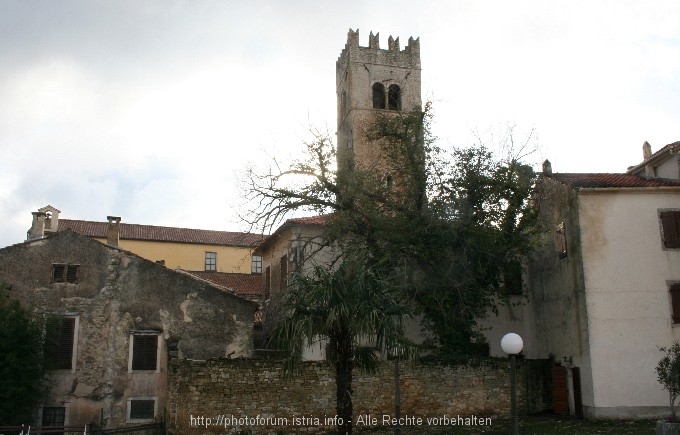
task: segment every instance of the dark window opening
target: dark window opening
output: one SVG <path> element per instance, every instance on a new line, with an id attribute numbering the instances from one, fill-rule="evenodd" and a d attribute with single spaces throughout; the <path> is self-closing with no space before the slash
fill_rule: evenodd
<path id="1" fill-rule="evenodd" d="M 385 109 L 385 89 L 383 84 L 376 82 L 372 87 L 373 109 Z"/>
<path id="2" fill-rule="evenodd" d="M 158 335 L 152 334 L 138 334 L 133 335 L 132 364 L 132 370 L 157 370 L 157 359 Z"/>
<path id="3" fill-rule="evenodd" d="M 77 282 L 78 278 L 79 265 L 65 264 L 52 264 L 52 282 L 66 282 L 73 283 Z"/>
<path id="4" fill-rule="evenodd" d="M 515 295 L 515 296 L 523 294 L 522 271 L 522 267 L 520 261 L 512 261 L 504 266 L 503 274 L 503 278 L 504 286 L 505 290 L 508 295 Z"/>
<path id="5" fill-rule="evenodd" d="M 395 84 L 389 85 L 388 94 L 388 106 L 389 110 L 401 110 L 401 91 L 399 86 Z"/>
<path id="6" fill-rule="evenodd" d="M 65 407 L 44 407 L 42 413 L 42 426 L 55 427 L 65 427 Z M 59 433 L 57 432 L 49 432 L 52 433 Z M 64 432 L 58 432 L 62 434 Z"/>
<path id="7" fill-rule="evenodd" d="M 680 323 L 680 283 L 674 283 L 669 286 L 669 290 L 671 298 L 672 320 L 674 324 Z"/>
<path id="8" fill-rule="evenodd" d="M 662 232 L 664 247 L 674 249 L 680 248 L 680 211 L 660 211 L 660 216 L 662 227 Z"/>
<path id="9" fill-rule="evenodd" d="M 129 418 L 130 420 L 137 419 L 155 419 L 155 414 L 154 410 L 155 406 L 155 400 L 151 399 L 146 399 L 144 400 L 130 400 L 130 413 Z"/>
<path id="10" fill-rule="evenodd" d="M 48 318 L 46 322 L 45 345 L 45 362 L 47 367 L 51 369 L 72 369 L 75 326 L 75 318 L 69 317 L 54 316 Z"/>
<path id="11" fill-rule="evenodd" d="M 205 271 L 216 271 L 216 258 L 217 254 L 214 252 L 206 252 L 205 255 Z"/>
<path id="12" fill-rule="evenodd" d="M 265 270 L 265 291 L 264 296 L 265 294 L 265 300 L 269 299 L 271 290 L 271 270 L 270 266 L 267 266 Z"/>

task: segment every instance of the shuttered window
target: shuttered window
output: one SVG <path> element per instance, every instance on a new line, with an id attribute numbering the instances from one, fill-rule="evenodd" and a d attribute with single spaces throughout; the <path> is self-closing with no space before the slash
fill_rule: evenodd
<path id="1" fill-rule="evenodd" d="M 674 283 L 669 286 L 670 295 L 671 297 L 672 319 L 674 324 L 680 323 L 680 283 Z"/>
<path id="2" fill-rule="evenodd" d="M 130 420 L 141 419 L 154 419 L 155 400 L 149 399 L 142 400 L 136 399 L 138 400 L 130 400 L 130 407 L 129 418 Z"/>
<path id="3" fill-rule="evenodd" d="M 285 291 L 287 288 L 288 263 L 288 260 L 287 255 L 285 255 L 281 257 L 280 262 L 280 279 L 279 286 L 281 291 Z"/>
<path id="4" fill-rule="evenodd" d="M 45 348 L 45 360 L 48 367 L 54 369 L 72 369 L 73 365 L 73 352 L 75 328 L 75 318 L 69 317 L 54 316 L 49 318 L 46 323 Z"/>
<path id="5" fill-rule="evenodd" d="M 136 334 L 132 336 L 133 340 L 132 351 L 132 370 L 157 370 L 158 335 L 142 334 Z"/>
<path id="6" fill-rule="evenodd" d="M 672 248 L 670 249 L 680 248 L 680 211 L 660 211 L 660 216 L 662 227 L 662 235 L 665 248 Z"/>
<path id="7" fill-rule="evenodd" d="M 66 282 L 73 283 L 77 282 L 78 278 L 79 265 L 67 264 L 52 264 L 52 282 Z"/>

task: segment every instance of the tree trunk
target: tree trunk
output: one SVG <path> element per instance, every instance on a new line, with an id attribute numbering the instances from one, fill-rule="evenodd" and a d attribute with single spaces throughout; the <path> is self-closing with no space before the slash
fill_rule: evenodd
<path id="1" fill-rule="evenodd" d="M 342 423 L 337 425 L 337 431 L 338 435 L 343 435 L 352 434 L 353 423 L 352 384 L 353 358 L 353 352 L 351 335 L 343 331 L 336 335 L 335 344 L 336 352 L 336 408 L 337 414 L 341 419 Z"/>

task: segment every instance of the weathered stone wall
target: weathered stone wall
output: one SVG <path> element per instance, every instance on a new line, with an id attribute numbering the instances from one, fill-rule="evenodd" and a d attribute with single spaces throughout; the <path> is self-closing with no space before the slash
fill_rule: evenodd
<path id="1" fill-rule="evenodd" d="M 237 356 L 249 356 L 253 350 L 253 319 L 255 304 L 122 250 L 107 246 L 83 236 L 68 231 L 58 233 L 47 239 L 0 249 L 0 281 L 11 285 L 10 297 L 18 300 L 37 315 L 52 314 L 76 318 L 75 363 L 71 369 L 54 370 L 50 373 L 51 387 L 43 405 L 65 407 L 67 425 L 78 425 L 101 422 L 107 428 L 124 426 L 128 421 L 128 398 L 153 397 L 156 401 L 158 418 L 166 405 L 168 344 L 172 343 L 179 355 L 189 358 L 207 358 L 225 356 L 233 352 Z M 131 333 L 139 330 L 156 331 L 160 335 L 158 351 L 160 356 L 158 370 L 129 371 Z M 52 263 L 79 265 L 76 283 L 52 282 Z"/>
<path id="2" fill-rule="evenodd" d="M 282 432 L 287 433 L 313 432 L 320 433 L 332 429 L 332 419 L 335 415 L 335 381 L 333 369 L 323 362 L 310 362 L 303 365 L 299 376 L 289 379 L 282 374 L 282 362 L 277 360 L 249 359 L 198 361 L 171 359 L 168 383 L 169 387 L 168 418 L 171 431 L 177 434 L 201 434 L 232 433 L 250 429 L 257 434 Z M 422 426 L 427 426 L 427 417 L 472 418 L 507 416 L 510 410 L 510 373 L 508 360 L 490 360 L 475 366 L 413 365 L 404 363 L 400 364 L 401 415 L 423 418 Z M 395 416 L 395 394 L 394 365 L 385 363 L 376 374 L 355 373 L 354 386 L 354 421 L 367 414 L 376 419 L 379 427 L 383 422 L 383 415 Z M 518 361 L 518 393 L 520 400 L 520 412 L 538 412 L 544 409 L 544 383 L 545 361 Z M 278 421 L 272 419 L 287 419 L 287 426 Z M 305 417 L 306 421 L 294 421 L 295 417 Z M 252 421 L 234 421 L 246 417 Z"/>

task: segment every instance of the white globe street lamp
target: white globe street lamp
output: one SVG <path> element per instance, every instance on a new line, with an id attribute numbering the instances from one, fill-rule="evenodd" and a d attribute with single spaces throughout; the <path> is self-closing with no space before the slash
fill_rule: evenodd
<path id="1" fill-rule="evenodd" d="M 516 355 L 522 351 L 523 347 L 523 340 L 517 333 L 509 333 L 504 335 L 501 341 L 501 347 L 504 352 L 510 356 L 511 362 L 511 403 L 512 425 L 512 435 L 519 435 L 519 427 L 517 407 L 516 375 Z"/>

